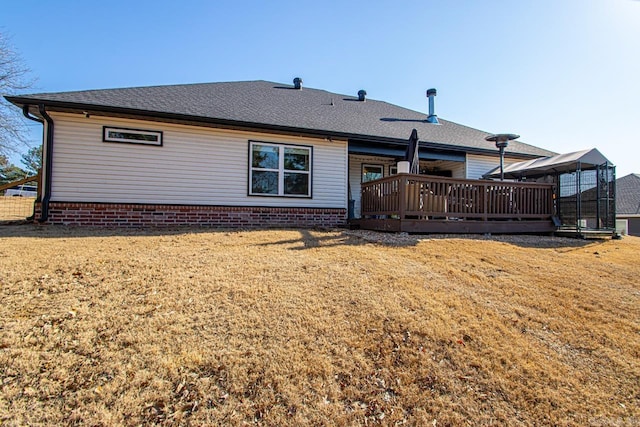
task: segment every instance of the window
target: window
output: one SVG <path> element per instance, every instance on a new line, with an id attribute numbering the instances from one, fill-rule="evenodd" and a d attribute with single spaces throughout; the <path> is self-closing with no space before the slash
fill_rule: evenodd
<path id="1" fill-rule="evenodd" d="M 117 128 L 104 126 L 103 129 L 103 142 L 114 142 L 138 144 L 162 146 L 162 131 L 154 131 L 135 129 Z"/>
<path id="2" fill-rule="evenodd" d="M 384 174 L 384 167 L 381 165 L 372 165 L 362 164 L 362 182 L 365 182 L 373 180 L 382 178 Z"/>
<path id="3" fill-rule="evenodd" d="M 390 166 L 389 169 L 389 175 L 395 175 L 399 172 L 397 172 L 397 169 L 398 171 L 397 166 Z"/>
<path id="4" fill-rule="evenodd" d="M 311 197 L 311 178 L 312 148 L 310 147 L 275 144 L 250 141 L 249 195 L 300 197 Z"/>

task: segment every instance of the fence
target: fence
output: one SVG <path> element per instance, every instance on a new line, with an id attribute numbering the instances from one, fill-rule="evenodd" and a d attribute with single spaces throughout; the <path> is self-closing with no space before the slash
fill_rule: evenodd
<path id="1" fill-rule="evenodd" d="M 25 219 L 33 214 L 34 208 L 35 197 L 8 197 L 0 196 L 0 222 L 25 220 Z"/>
<path id="2" fill-rule="evenodd" d="M 16 193 L 15 191 L 11 192 L 8 190 L 21 185 L 31 184 L 35 187 L 39 188 L 39 174 L 13 182 L 0 185 L 0 222 L 11 222 L 24 220 L 33 215 L 34 211 L 34 205 L 36 197 L 22 195 L 20 191 L 15 195 L 6 193 Z"/>

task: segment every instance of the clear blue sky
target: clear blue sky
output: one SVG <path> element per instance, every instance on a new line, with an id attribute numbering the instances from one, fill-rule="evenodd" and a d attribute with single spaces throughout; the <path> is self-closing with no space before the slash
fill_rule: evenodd
<path id="1" fill-rule="evenodd" d="M 596 147 L 617 166 L 618 177 L 640 170 L 640 0 L 571 0 L 347 1 L 137 1 L 5 1 L 1 7 L 0 26 L 38 79 L 32 92 L 43 92 L 169 84 L 263 79 L 289 84 L 296 75 L 303 78 L 305 86 L 353 95 L 365 88 L 369 97 L 421 111 L 428 110 L 425 90 L 437 87 L 436 112 L 440 117 L 490 132 L 520 133 L 522 141 L 558 152 L 567 152 Z"/>

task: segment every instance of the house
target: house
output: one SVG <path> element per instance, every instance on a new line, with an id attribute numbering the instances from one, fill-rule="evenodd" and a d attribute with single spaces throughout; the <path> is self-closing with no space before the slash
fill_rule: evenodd
<path id="1" fill-rule="evenodd" d="M 627 234 L 635 236 L 640 236 L 640 174 L 630 174 L 616 180 L 616 219 L 626 221 L 626 226 Z"/>
<path id="2" fill-rule="evenodd" d="M 346 224 L 348 217 L 360 218 L 361 183 L 397 173 L 397 161 L 404 158 L 412 129 L 418 130 L 420 173 L 455 178 L 479 178 L 500 163 L 495 144 L 485 140 L 489 133 L 441 119 L 435 113 L 433 88 L 428 93 L 429 115 L 368 98 L 364 89 L 353 96 L 304 87 L 298 77 L 292 85 L 261 81 L 191 84 L 7 96 L 7 100 L 23 110 L 26 117 L 44 124 L 44 140 L 42 182 L 35 218 L 44 223 L 90 225 L 203 224 L 227 227 L 267 226 L 338 226 Z M 513 140 L 505 153 L 507 163 L 555 154 L 546 150 Z"/>

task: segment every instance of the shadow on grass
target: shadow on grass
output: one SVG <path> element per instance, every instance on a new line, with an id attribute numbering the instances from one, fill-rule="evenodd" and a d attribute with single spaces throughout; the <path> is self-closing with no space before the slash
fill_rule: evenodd
<path id="1" fill-rule="evenodd" d="M 473 240 L 480 241 L 501 242 L 521 248 L 559 249 L 565 248 L 576 249 L 588 246 L 602 244 L 605 240 L 585 240 L 573 238 L 538 235 L 481 235 L 433 234 L 427 235 L 399 233 L 391 233 L 357 230 L 344 230 L 338 235 L 329 235 L 318 233 L 314 233 L 310 230 L 296 229 L 300 234 L 300 238 L 269 242 L 260 244 L 260 246 L 291 245 L 299 244 L 289 250 L 301 250 L 321 247 L 350 246 L 368 244 L 375 244 L 390 247 L 406 247 L 415 246 L 422 241 L 439 240 Z"/>
<path id="2" fill-rule="evenodd" d="M 341 229 L 262 228 L 246 229 L 208 227 L 204 226 L 149 227 L 132 228 L 116 227 L 86 227 L 76 226 L 42 225 L 30 223 L 0 225 L 0 238 L 20 237 L 50 239 L 64 238 L 123 237 L 174 236 L 207 233 L 228 235 L 231 239 L 237 233 L 276 231 L 286 232 L 291 231 L 301 233 L 299 238 L 265 242 L 259 246 L 271 246 L 301 244 L 291 248 L 293 250 L 307 249 L 319 247 L 348 246 L 367 244 L 383 244 L 387 246 L 414 246 L 418 240 L 395 237 L 400 236 L 393 233 L 377 233 L 371 232 L 364 236 Z"/>
<path id="3" fill-rule="evenodd" d="M 134 237 L 149 236 L 168 236 L 205 233 L 231 233 L 244 232 L 249 231 L 244 229 L 227 229 L 202 226 L 148 227 L 103 227 L 81 226 L 45 225 L 21 222 L 12 224 L 6 223 L 0 223 L 0 238 L 5 237 L 21 237 L 44 238 L 76 238 L 99 237 L 123 237 L 130 236 Z"/>
<path id="4" fill-rule="evenodd" d="M 312 230 L 302 229 L 296 229 L 300 234 L 300 238 L 277 241 L 259 244 L 262 246 L 271 246 L 301 243 L 290 250 L 302 250 L 322 247 L 323 248 L 339 246 L 351 246 L 367 244 L 382 244 L 386 246 L 401 247 L 414 246 L 418 243 L 418 239 L 412 239 L 394 238 L 395 235 L 391 233 L 376 233 L 379 238 L 367 238 L 355 233 L 344 231 L 337 235 L 316 235 L 323 232 L 319 230 L 315 235 Z"/>
<path id="5" fill-rule="evenodd" d="M 252 229 L 226 229 L 203 226 L 149 227 L 134 228 L 112 227 L 90 227 L 43 225 L 23 223 L 0 223 L 0 238 L 23 237 L 52 239 L 66 238 L 167 236 L 207 233 L 226 234 L 233 238 L 233 234 L 257 231 L 294 231 L 300 234 L 299 238 L 260 243 L 260 246 L 295 245 L 291 250 L 299 250 L 323 247 L 348 246 L 375 244 L 391 247 L 405 247 L 414 246 L 422 241 L 452 239 L 460 239 L 502 242 L 518 247 L 547 249 L 558 248 L 580 248 L 585 246 L 602 244 L 605 240 L 585 240 L 574 238 L 532 235 L 480 235 L 434 234 L 426 235 L 399 233 L 390 233 L 361 230 L 321 230 L 282 228 Z"/>

